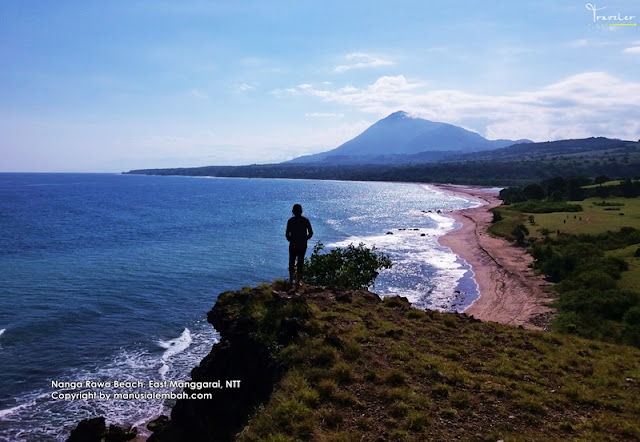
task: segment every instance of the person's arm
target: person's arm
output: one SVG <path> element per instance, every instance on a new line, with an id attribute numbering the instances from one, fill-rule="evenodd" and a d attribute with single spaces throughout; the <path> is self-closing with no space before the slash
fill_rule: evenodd
<path id="1" fill-rule="evenodd" d="M 310 221 L 307 218 L 307 232 L 308 230 L 307 240 L 311 239 L 313 235 L 313 232 Z"/>
<path id="2" fill-rule="evenodd" d="M 290 219 L 287 223 L 287 225 L 285 234 L 286 240 L 290 242 L 291 238 L 291 230 L 290 225 L 291 221 Z"/>

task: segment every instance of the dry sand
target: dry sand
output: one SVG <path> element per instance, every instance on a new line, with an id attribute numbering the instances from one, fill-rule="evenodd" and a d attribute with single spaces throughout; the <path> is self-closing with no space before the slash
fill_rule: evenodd
<path id="1" fill-rule="evenodd" d="M 489 210 L 501 204 L 497 192 L 485 188 L 451 185 L 434 185 L 435 188 L 479 201 L 482 206 L 449 213 L 455 220 L 462 224 L 461 228 L 449 232 L 438 240 L 440 244 L 448 247 L 471 266 L 479 291 L 479 297 L 464 312 L 479 319 L 532 329 L 544 330 L 553 311 L 547 304 L 551 301 L 545 288 L 549 285 L 542 277 L 535 275 L 529 266 L 533 259 L 523 248 L 517 247 L 504 239 L 491 236 L 486 229 L 491 225 L 492 214 Z"/>

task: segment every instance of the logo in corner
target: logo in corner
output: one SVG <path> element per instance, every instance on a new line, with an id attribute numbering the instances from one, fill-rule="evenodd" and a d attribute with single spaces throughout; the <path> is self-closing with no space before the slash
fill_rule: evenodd
<path id="1" fill-rule="evenodd" d="M 614 16 L 613 14 L 599 13 L 608 8 L 604 7 L 597 7 L 597 5 L 588 2 L 585 6 L 587 10 L 592 11 L 592 21 L 588 26 L 637 26 L 637 16 L 633 15 L 628 15 L 617 12 Z"/>

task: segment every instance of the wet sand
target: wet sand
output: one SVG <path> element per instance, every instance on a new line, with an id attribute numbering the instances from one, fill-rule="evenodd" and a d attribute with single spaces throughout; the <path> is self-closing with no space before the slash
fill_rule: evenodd
<path id="1" fill-rule="evenodd" d="M 479 319 L 532 329 L 544 330 L 554 310 L 547 305 L 551 300 L 545 289 L 549 284 L 540 276 L 535 275 L 529 266 L 533 259 L 525 250 L 504 239 L 491 236 L 486 229 L 491 225 L 492 214 L 489 210 L 502 204 L 498 197 L 498 192 L 483 188 L 453 185 L 431 185 L 442 191 L 454 193 L 464 197 L 470 197 L 480 202 L 482 206 L 449 213 L 462 227 L 447 233 L 438 240 L 440 244 L 449 248 L 471 266 L 479 291 L 479 297 L 464 312 Z"/>

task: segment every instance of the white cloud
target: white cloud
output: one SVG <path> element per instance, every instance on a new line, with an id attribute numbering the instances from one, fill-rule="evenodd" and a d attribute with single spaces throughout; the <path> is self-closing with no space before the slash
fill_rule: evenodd
<path id="1" fill-rule="evenodd" d="M 508 95 L 483 95 L 457 90 L 428 90 L 423 83 L 407 80 L 403 75 L 381 77 L 374 83 L 362 88 L 351 86 L 336 89 L 308 87 L 297 91 L 326 101 L 347 106 L 382 117 L 398 110 L 403 110 L 420 117 L 469 127 L 490 138 L 528 138 L 539 141 L 576 137 L 604 136 L 628 139 L 640 139 L 640 109 L 637 105 L 636 97 L 640 96 L 640 82 L 625 82 L 603 72 L 592 72 L 572 76 L 534 91 L 525 91 Z M 477 121 L 487 121 L 485 126 L 479 127 Z"/>
<path id="2" fill-rule="evenodd" d="M 640 54 L 640 46 L 633 46 L 635 47 L 630 47 L 623 50 L 624 53 L 639 54 Z"/>
<path id="3" fill-rule="evenodd" d="M 235 88 L 236 92 L 240 92 L 240 93 L 249 91 L 254 90 L 255 90 L 255 86 L 246 83 L 242 83 L 242 84 Z"/>
<path id="4" fill-rule="evenodd" d="M 392 65 L 394 64 L 392 61 L 383 59 L 376 56 L 364 53 L 352 53 L 344 56 L 348 63 L 335 67 L 334 71 L 340 73 L 353 69 L 358 69 Z"/>

